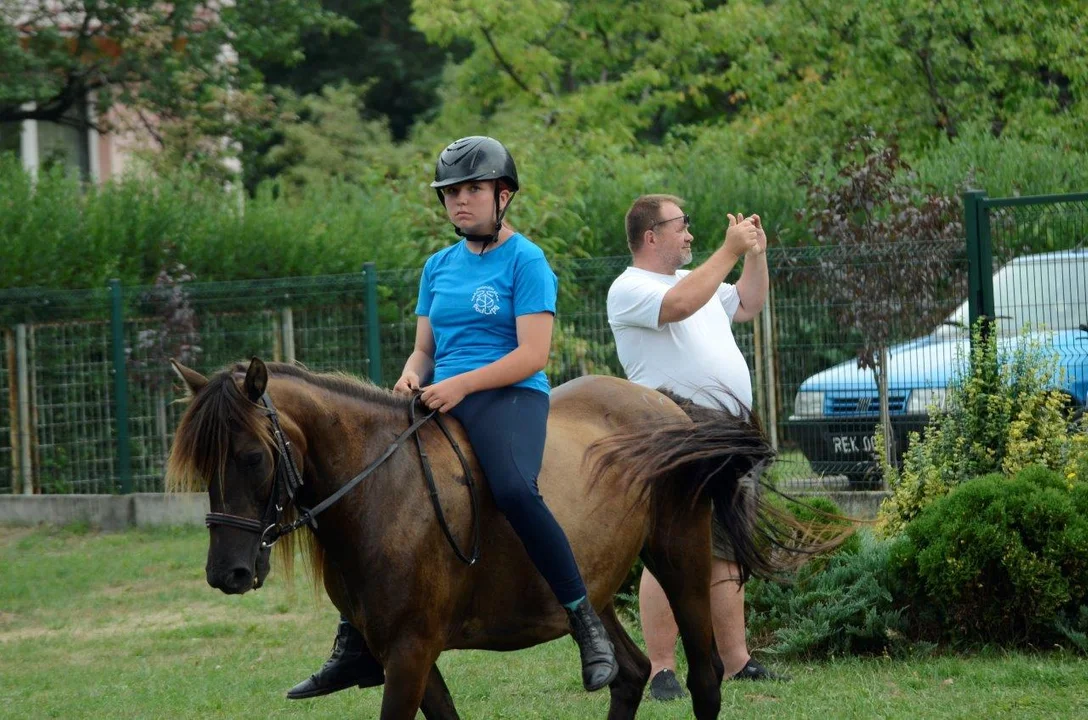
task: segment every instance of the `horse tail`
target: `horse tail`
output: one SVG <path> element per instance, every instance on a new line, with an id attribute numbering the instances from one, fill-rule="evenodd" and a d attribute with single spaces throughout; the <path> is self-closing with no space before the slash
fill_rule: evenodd
<path id="1" fill-rule="evenodd" d="M 668 392 L 662 392 L 683 409 L 686 417 L 629 427 L 594 443 L 587 451 L 592 454 L 591 482 L 595 482 L 615 467 L 622 466 L 642 500 L 648 499 L 654 509 L 654 522 L 663 522 L 662 512 L 671 507 L 679 522 L 685 507 L 692 508 L 707 495 L 712 501 L 715 520 L 726 531 L 744 583 L 752 576 L 775 577 L 801 563 L 806 556 L 830 550 L 842 543 L 853 531 L 852 524 L 844 531 L 842 522 L 821 522 L 819 510 L 817 520 L 806 524 L 797 520 L 792 514 L 772 504 L 763 490 L 778 494 L 761 476 L 777 456 L 755 415 L 749 411 L 735 412 L 723 402 L 717 407 L 702 406 Z"/>

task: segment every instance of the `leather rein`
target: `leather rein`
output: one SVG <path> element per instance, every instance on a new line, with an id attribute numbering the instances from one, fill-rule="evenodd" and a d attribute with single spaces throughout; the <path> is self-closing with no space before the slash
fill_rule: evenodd
<path id="1" fill-rule="evenodd" d="M 281 428 L 277 412 L 269 395 L 266 391 L 260 399 L 264 414 L 270 419 L 276 452 L 274 472 L 274 485 L 263 514 L 260 520 L 223 513 L 209 512 L 204 520 L 207 527 L 222 526 L 231 527 L 259 535 L 262 549 L 269 549 L 281 538 L 308 524 L 315 531 L 318 526 L 316 517 L 338 501 L 372 474 L 400 448 L 409 438 L 414 437 L 432 504 L 443 532 L 458 558 L 470 566 L 476 563 L 480 554 L 480 528 L 478 495 L 468 462 L 437 410 L 432 410 L 420 417 L 416 417 L 417 399 L 412 401 L 409 411 L 409 424 L 377 458 L 330 496 L 312 508 L 305 508 L 296 501 L 296 494 L 303 485 L 303 479 L 291 451 L 292 444 Z M 418 430 L 432 418 L 451 445 L 460 462 L 464 475 L 464 483 L 469 490 L 472 516 L 472 545 L 470 553 L 466 554 L 457 544 L 442 509 L 439 494 L 427 454 L 424 450 Z M 295 502 L 298 518 L 289 524 L 283 524 L 283 512 L 290 502 Z"/>

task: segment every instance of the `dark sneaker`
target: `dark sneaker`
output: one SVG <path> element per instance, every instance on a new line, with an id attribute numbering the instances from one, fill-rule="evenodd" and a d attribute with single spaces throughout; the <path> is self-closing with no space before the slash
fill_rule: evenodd
<path id="1" fill-rule="evenodd" d="M 656 674 L 652 679 L 650 683 L 650 697 L 655 700 L 662 701 L 671 701 L 681 699 L 685 693 L 674 672 L 669 669 L 663 669 Z"/>
<path id="2" fill-rule="evenodd" d="M 769 670 L 753 659 L 750 656 L 745 666 L 739 671 L 730 677 L 734 680 L 773 681 L 788 681 L 790 677 Z"/>

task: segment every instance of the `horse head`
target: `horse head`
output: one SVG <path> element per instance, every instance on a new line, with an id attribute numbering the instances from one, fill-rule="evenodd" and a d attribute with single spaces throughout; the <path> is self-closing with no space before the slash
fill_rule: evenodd
<path id="1" fill-rule="evenodd" d="M 243 378 L 239 377 L 244 366 L 236 366 L 209 379 L 173 360 L 172 365 L 185 384 L 190 396 L 189 405 L 179 424 L 167 469 L 168 488 L 191 491 L 207 488 L 211 511 L 207 517 L 210 539 L 206 568 L 206 579 L 209 584 L 227 594 L 240 594 L 262 586 L 270 569 L 270 543 L 265 542 L 264 530 L 280 520 L 287 498 L 282 497 L 277 472 L 281 458 L 273 431 L 279 429 L 278 421 L 261 403 L 268 387 L 268 371 L 261 359 L 253 358 Z M 292 457 L 292 463 L 301 463 L 301 456 Z"/>

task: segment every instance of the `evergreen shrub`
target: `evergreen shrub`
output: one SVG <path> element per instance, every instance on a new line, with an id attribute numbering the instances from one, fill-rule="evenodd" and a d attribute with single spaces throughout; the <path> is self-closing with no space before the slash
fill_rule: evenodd
<path id="1" fill-rule="evenodd" d="M 996 473 L 968 481 L 924 509 L 904 530 L 908 543 L 896 562 L 909 580 L 916 607 L 931 608 L 945 638 L 957 642 L 1048 645 L 1064 634 L 1062 628 L 1074 633 L 1084 629 L 1081 607 L 1088 604 L 1088 514 L 1084 513 L 1087 496 L 1084 484 L 1076 480 L 1072 485 L 1057 472 L 1041 467 L 1028 467 L 1011 477 Z"/>

